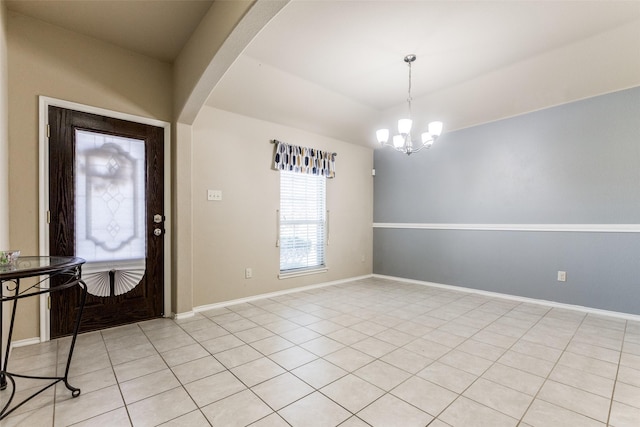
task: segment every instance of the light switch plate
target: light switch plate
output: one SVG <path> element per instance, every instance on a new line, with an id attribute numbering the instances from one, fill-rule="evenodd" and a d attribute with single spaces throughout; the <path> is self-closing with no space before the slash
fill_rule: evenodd
<path id="1" fill-rule="evenodd" d="M 222 199 L 222 191 L 220 190 L 208 190 L 207 193 L 207 200 L 210 201 L 221 201 Z"/>

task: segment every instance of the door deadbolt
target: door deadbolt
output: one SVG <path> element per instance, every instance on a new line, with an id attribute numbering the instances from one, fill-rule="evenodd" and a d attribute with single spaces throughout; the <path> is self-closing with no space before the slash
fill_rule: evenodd
<path id="1" fill-rule="evenodd" d="M 153 218 L 154 223 L 161 223 L 163 219 L 161 214 L 155 214 Z"/>

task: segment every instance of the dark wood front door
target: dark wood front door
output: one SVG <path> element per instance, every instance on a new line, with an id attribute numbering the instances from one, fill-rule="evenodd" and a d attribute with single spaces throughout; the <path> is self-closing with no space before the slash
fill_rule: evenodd
<path id="1" fill-rule="evenodd" d="M 80 328 L 81 332 L 105 328 L 162 316 L 164 305 L 164 279 L 163 275 L 164 253 L 164 128 L 50 106 L 48 112 L 49 134 L 49 242 L 51 255 L 78 256 L 88 260 L 83 267 L 83 276 L 89 289 Z M 51 293 L 50 332 L 51 338 L 71 334 L 80 299 L 79 287 L 71 292 Z"/>

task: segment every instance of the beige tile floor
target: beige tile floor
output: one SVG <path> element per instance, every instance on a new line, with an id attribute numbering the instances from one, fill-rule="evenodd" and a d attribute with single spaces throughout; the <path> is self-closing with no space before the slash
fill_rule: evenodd
<path id="1" fill-rule="evenodd" d="M 73 361 L 71 383 L 83 390 L 80 397 L 73 399 L 62 384 L 44 393 L 1 422 L 2 427 L 17 426 L 289 426 L 421 426 L 440 427 L 505 426 L 584 427 L 593 426 L 640 427 L 640 322 L 437 288 L 374 278 L 245 303 L 205 312 L 185 320 L 161 319 L 80 335 Z M 10 371 L 49 374 L 60 368 L 69 340 L 61 340 L 14 349 L 9 365 Z M 19 380 L 19 395 L 29 392 L 34 380 Z"/>

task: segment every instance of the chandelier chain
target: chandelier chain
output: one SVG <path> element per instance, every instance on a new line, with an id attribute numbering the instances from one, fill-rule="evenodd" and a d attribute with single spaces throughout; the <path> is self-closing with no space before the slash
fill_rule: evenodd
<path id="1" fill-rule="evenodd" d="M 407 103 L 408 101 L 409 116 L 410 120 L 412 117 L 412 109 L 411 105 L 412 99 L 411 95 L 412 83 L 412 69 L 411 62 L 408 62 L 409 72 L 408 94 Z"/>

